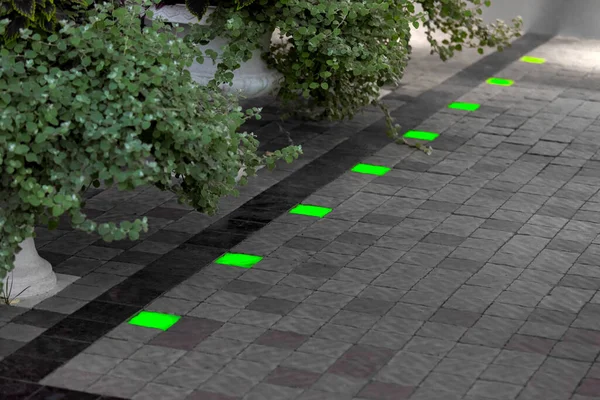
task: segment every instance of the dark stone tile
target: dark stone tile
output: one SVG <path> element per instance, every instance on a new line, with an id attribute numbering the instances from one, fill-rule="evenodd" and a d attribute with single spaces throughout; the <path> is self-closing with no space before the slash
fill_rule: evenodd
<path id="1" fill-rule="evenodd" d="M 358 396 L 362 398 L 376 400 L 399 400 L 408 399 L 415 389 L 413 386 L 404 386 L 392 383 L 379 382 L 375 381 L 370 383 L 359 392 Z"/>
<path id="2" fill-rule="evenodd" d="M 82 320 L 93 321 L 115 326 L 121 323 L 139 311 L 139 307 L 122 304 L 104 302 L 104 301 L 95 300 L 85 305 L 72 314 L 70 317 Z"/>
<path id="3" fill-rule="evenodd" d="M 0 338 L 0 357 L 4 357 L 9 355 L 13 353 L 23 346 L 25 343 L 23 342 L 7 339 Z"/>
<path id="4" fill-rule="evenodd" d="M 266 383 L 282 386 L 297 388 L 309 388 L 320 378 L 320 374 L 312 372 L 283 367 L 278 367 L 265 379 Z"/>
<path id="5" fill-rule="evenodd" d="M 379 315 L 383 315 L 387 313 L 394 304 L 393 302 L 384 301 L 366 298 L 355 298 L 347 304 L 344 308 L 344 310 L 357 312 L 362 313 Z"/>
<path id="6" fill-rule="evenodd" d="M 295 350 L 303 344 L 309 337 L 293 332 L 273 330 L 269 330 L 262 335 L 254 342 L 257 344 L 272 347 Z"/>
<path id="7" fill-rule="evenodd" d="M 484 263 L 479 261 L 467 260 L 463 259 L 451 258 L 446 258 L 439 264 L 438 264 L 437 268 L 442 268 L 460 271 L 464 271 L 474 273 L 483 267 Z"/>
<path id="8" fill-rule="evenodd" d="M 164 219 L 171 220 L 177 220 L 190 213 L 190 211 L 188 210 L 169 208 L 161 207 L 157 207 L 145 213 L 145 216 Z"/>
<path id="9" fill-rule="evenodd" d="M 91 244 L 94 246 L 112 248 L 123 250 L 128 250 L 137 245 L 139 243 L 135 241 L 125 240 L 107 242 L 101 239 Z"/>
<path id="10" fill-rule="evenodd" d="M 209 336 L 202 336 L 194 333 L 168 330 L 159 334 L 151 340 L 148 344 L 151 345 L 171 348 L 190 351 Z"/>
<path id="11" fill-rule="evenodd" d="M 576 328 L 569 328 L 562 338 L 563 341 L 567 341 L 579 343 L 595 345 L 600 347 L 600 331 Z"/>
<path id="12" fill-rule="evenodd" d="M 588 243 L 583 242 L 579 242 L 572 240 L 561 239 L 554 238 L 550 242 L 546 248 L 550 250 L 568 251 L 574 253 L 582 253 L 588 247 Z"/>
<path id="13" fill-rule="evenodd" d="M 144 287 L 145 280 L 127 280 L 112 288 L 96 299 L 102 302 L 116 303 L 123 305 L 134 306 L 140 308 L 145 306 L 165 292 L 168 288 L 163 289 Z"/>
<path id="14" fill-rule="evenodd" d="M 577 388 L 577 393 L 583 396 L 587 396 L 594 397 L 600 396 L 600 379 L 595 379 L 587 378 L 582 381 L 581 385 Z"/>
<path id="15" fill-rule="evenodd" d="M 55 267 L 67 260 L 67 259 L 71 257 L 70 255 L 62 254 L 42 250 L 41 248 L 38 252 L 39 255 L 46 260 L 54 267 Z"/>
<path id="16" fill-rule="evenodd" d="M 561 280 L 558 285 L 559 286 L 569 287 L 576 288 L 592 290 L 600 290 L 600 279 L 586 276 L 574 275 L 565 275 Z"/>
<path id="17" fill-rule="evenodd" d="M 246 308 L 250 310 L 268 313 L 283 315 L 287 314 L 298 305 L 298 303 L 286 300 L 264 297 L 259 297 L 247 306 Z"/>
<path id="18" fill-rule="evenodd" d="M 148 265 L 162 256 L 159 254 L 147 253 L 129 250 L 122 253 L 112 259 L 111 261 L 116 262 L 120 262 L 136 264 L 141 265 Z"/>
<path id="19" fill-rule="evenodd" d="M 210 319 L 203 318 L 199 318 L 184 316 L 175 324 L 168 331 L 175 332 L 184 332 L 194 334 L 200 336 L 208 336 L 223 326 L 222 322 Z"/>
<path id="20" fill-rule="evenodd" d="M 264 284 L 256 282 L 245 281 L 236 279 L 227 284 L 223 289 L 228 292 L 241 294 L 254 296 L 258 297 L 269 291 L 272 287 L 272 285 Z"/>
<path id="21" fill-rule="evenodd" d="M 194 236 L 188 233 L 179 232 L 163 230 L 159 230 L 159 231 L 149 236 L 147 240 L 154 242 L 164 243 L 171 244 L 180 244 L 185 242 Z"/>
<path id="22" fill-rule="evenodd" d="M 411 171 L 422 172 L 426 172 L 431 166 L 430 164 L 413 161 L 408 160 L 404 160 L 394 166 L 394 169 L 398 169 Z"/>
<path id="23" fill-rule="evenodd" d="M 272 221 L 278 217 L 284 212 L 288 210 L 287 204 L 278 204 L 269 209 L 263 208 L 257 208 L 243 207 L 239 208 L 231 213 L 229 217 L 236 220 L 247 221 L 259 224 L 266 224 Z"/>
<path id="24" fill-rule="evenodd" d="M 0 377 L 0 398 L 4 400 L 9 400 L 30 399 L 33 397 L 29 397 L 41 389 L 41 385 L 13 380 Z"/>
<path id="25" fill-rule="evenodd" d="M 84 276 L 93 271 L 99 267 L 104 263 L 103 261 L 86 258 L 78 257 L 71 257 L 60 264 L 54 266 L 53 268 L 55 273 L 59 273 L 63 274 L 80 276 L 80 277 Z"/>
<path id="26" fill-rule="evenodd" d="M 465 237 L 447 234 L 441 233 L 430 233 L 424 238 L 423 238 L 422 242 L 442 245 L 449 246 L 458 246 L 466 240 Z"/>
<path id="27" fill-rule="evenodd" d="M 527 352 L 542 354 L 548 354 L 557 341 L 554 340 L 532 336 L 528 336 L 516 334 L 511 339 L 505 346 L 506 349 Z"/>
<path id="28" fill-rule="evenodd" d="M 30 325 L 42 328 L 48 328 L 52 326 L 61 320 L 65 318 L 64 314 L 44 310 L 32 309 L 16 317 L 12 322 L 22 324 Z"/>
<path id="29" fill-rule="evenodd" d="M 209 229 L 203 231 L 189 239 L 188 243 L 192 244 L 224 249 L 229 249 L 235 246 L 245 240 L 247 236 L 246 234 L 238 234 L 231 232 L 214 230 L 209 228 Z"/>
<path id="30" fill-rule="evenodd" d="M 47 359 L 57 361 L 67 361 L 88 347 L 90 343 L 83 342 L 53 337 L 46 336 L 43 334 L 22 347 L 11 356 L 22 356 Z"/>
<path id="31" fill-rule="evenodd" d="M 356 232 L 345 232 L 338 236 L 335 240 L 339 242 L 344 243 L 364 245 L 373 245 L 379 238 L 379 236 L 362 233 Z"/>
<path id="32" fill-rule="evenodd" d="M 459 326 L 467 328 L 471 327 L 480 319 L 481 315 L 477 313 L 445 308 L 440 308 L 429 320 L 433 322 L 441 323 L 451 325 Z"/>
<path id="33" fill-rule="evenodd" d="M 100 397 L 96 394 L 94 394 L 59 388 L 45 386 L 31 397 L 27 398 L 27 400 L 96 400 L 100 399 L 104 400 L 109 399 L 104 397 Z"/>
<path id="34" fill-rule="evenodd" d="M 481 229 L 498 230 L 498 231 L 511 232 L 515 233 L 521 228 L 523 224 L 518 222 L 499 220 L 491 219 L 487 219 L 480 227 Z"/>
<path id="35" fill-rule="evenodd" d="M 36 358 L 17 354 L 13 354 L 0 361 L 0 377 L 9 378 L 34 382 L 38 382 L 63 364 L 64 362 L 46 358 Z"/>
<path id="36" fill-rule="evenodd" d="M 528 321 L 533 322 L 553 324 L 565 326 L 569 326 L 574 321 L 577 316 L 576 314 L 560 311 L 544 309 L 540 308 L 535 308 L 528 317 Z"/>
<path id="37" fill-rule="evenodd" d="M 333 374 L 345 376 L 358 379 L 366 379 L 371 377 L 388 362 L 395 353 L 394 350 L 371 346 L 363 345 L 355 345 L 351 348 L 329 368 L 328 372 Z"/>
<path id="38" fill-rule="evenodd" d="M 316 252 L 321 250 L 330 243 L 325 240 L 318 239 L 305 237 L 295 237 L 284 244 L 285 247 L 290 248 L 296 249 Z"/>
<path id="39" fill-rule="evenodd" d="M 338 272 L 341 267 L 336 267 L 318 263 L 304 263 L 293 269 L 293 273 L 295 274 L 314 277 L 323 278 L 330 278 Z"/>
<path id="40" fill-rule="evenodd" d="M 114 328 L 115 324 L 110 324 L 94 321 L 85 320 L 69 317 L 67 317 L 56 324 L 44 332 L 45 336 L 91 343 L 97 340 Z"/>
<path id="41" fill-rule="evenodd" d="M 266 225 L 265 223 L 252 221 L 229 219 L 230 218 L 223 218 L 210 226 L 210 230 L 249 235 L 249 234 L 257 231 Z"/>
<path id="42" fill-rule="evenodd" d="M 390 226 L 394 226 L 400 223 L 404 218 L 404 217 L 393 216 L 389 215 L 374 213 L 370 213 L 363 217 L 359 222 Z"/>
<path id="43" fill-rule="evenodd" d="M 191 393 L 185 400 L 241 400 L 241 397 L 236 397 L 228 396 L 223 394 L 198 390 Z"/>

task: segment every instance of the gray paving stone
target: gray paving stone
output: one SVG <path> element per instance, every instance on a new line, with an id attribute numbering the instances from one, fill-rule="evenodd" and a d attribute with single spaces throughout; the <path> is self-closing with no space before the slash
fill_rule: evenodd
<path id="1" fill-rule="evenodd" d="M 186 398 L 193 391 L 190 389 L 188 389 L 153 383 L 149 383 L 131 399 L 136 400 L 149 400 L 158 398 L 168 400 L 182 400 Z"/>
<path id="2" fill-rule="evenodd" d="M 512 88 L 494 88 L 484 84 L 466 94 L 462 87 L 445 83 L 438 90 L 461 92 L 461 100 L 482 102 L 481 110 L 468 114 L 443 109 L 416 128 L 441 132 L 431 156 L 392 144 L 363 162 L 395 166 L 384 178 L 346 173 L 305 200 L 335 209 L 324 219 L 283 215 L 234 248 L 267 256 L 251 271 L 210 265 L 151 303 L 147 309 L 226 323 L 210 336 L 191 329 L 165 332 L 122 324 L 47 378 L 48 384 L 127 398 L 183 398 L 208 400 L 277 399 L 330 400 L 408 398 L 412 400 L 555 399 L 580 400 L 598 395 L 600 375 L 583 371 L 600 353 L 600 274 L 595 269 L 600 261 L 600 146 L 597 142 L 600 110 L 588 68 L 566 62 L 535 67 L 517 62 L 496 74 L 517 80 Z M 62 293 L 40 304 L 37 309 L 68 314 L 142 268 L 141 264 L 178 246 L 218 218 L 201 215 L 175 203 L 171 194 L 149 189 L 124 194 L 112 189 L 98 192 L 89 202 L 93 209 L 109 211 L 103 218 L 144 210 L 156 229 L 128 251 L 94 245 L 95 239 L 77 232 L 40 232 L 44 251 L 76 256 L 56 265 L 56 271 L 85 277 Z M 305 143 L 307 162 L 381 116 L 370 111 L 352 122 L 324 128 L 291 124 L 293 132 L 328 130 Z M 242 197 L 222 200 L 222 216 L 302 165 L 298 163 L 272 175 L 262 175 L 243 190 Z M 11 353 L 43 328 L 9 334 L 17 322 L 1 310 L 0 356 Z M 558 50 L 567 59 L 586 60 L 576 54 L 589 53 L 588 42 L 559 38 L 535 50 L 550 60 Z M 401 88 L 387 100 L 401 107 L 396 93 L 417 93 L 436 84 L 421 73 L 413 75 L 414 89 Z M 420 70 L 430 71 L 432 67 L 423 61 Z M 187 350 L 176 349 L 189 339 Z M 115 378 L 114 373 L 135 379 Z"/>
<path id="3" fill-rule="evenodd" d="M 222 394 L 233 397 L 239 397 L 243 396 L 251 390 L 256 384 L 251 381 L 239 377 L 222 374 L 216 374 L 201 386 L 200 390 L 208 392 L 212 392 Z"/>
<path id="4" fill-rule="evenodd" d="M 41 334 L 45 331 L 45 329 L 30 325 L 20 324 L 10 322 L 0 328 L 0 339 L 22 342 L 29 342 Z"/>
<path id="5" fill-rule="evenodd" d="M 186 389 L 190 389 L 185 391 L 188 394 L 194 389 L 198 387 L 211 377 L 214 373 L 210 370 L 190 369 L 171 366 L 164 371 L 153 380 L 152 382 L 156 384 Z"/>
<path id="6" fill-rule="evenodd" d="M 144 387 L 147 382 L 145 381 L 119 377 L 110 375 L 106 375 L 98 380 L 86 389 L 88 392 L 95 393 L 107 396 L 126 397 L 124 398 L 132 397 Z"/>
<path id="7" fill-rule="evenodd" d="M 45 385 L 73 390 L 84 391 L 91 385 L 102 377 L 102 374 L 88 372 L 76 370 L 71 370 L 63 366 L 57 369 L 39 382 Z"/>

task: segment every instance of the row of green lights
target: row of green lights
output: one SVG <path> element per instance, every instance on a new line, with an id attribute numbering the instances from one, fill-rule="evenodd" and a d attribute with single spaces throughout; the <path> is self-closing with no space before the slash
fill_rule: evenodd
<path id="1" fill-rule="evenodd" d="M 176 315 L 147 311 L 143 310 L 129 320 L 129 324 L 150 328 L 159 329 L 165 331 L 178 322 L 181 317 Z M 263 257 L 255 255 L 228 252 L 223 255 L 214 261 L 217 264 L 249 269 L 261 261 Z M 324 207 L 306 204 L 298 204 L 288 212 L 291 214 L 322 218 L 331 212 L 331 208 Z M 384 166 L 360 163 L 354 166 L 351 171 L 356 173 L 380 176 L 387 174 L 392 168 Z M 428 141 L 434 140 L 440 135 L 436 133 L 420 131 L 409 131 L 404 134 L 404 138 Z M 447 106 L 451 109 L 461 110 L 471 112 L 476 111 L 481 107 L 477 103 L 455 102 Z M 500 86 L 512 86 L 515 81 L 502 78 L 492 77 L 486 81 L 488 84 Z M 547 61 L 542 58 L 523 56 L 520 61 L 535 64 L 542 64 Z"/>

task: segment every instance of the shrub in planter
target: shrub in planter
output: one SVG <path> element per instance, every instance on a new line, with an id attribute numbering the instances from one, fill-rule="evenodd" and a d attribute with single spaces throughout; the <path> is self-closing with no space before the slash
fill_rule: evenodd
<path id="1" fill-rule="evenodd" d="M 0 51 L 0 279 L 12 269 L 18 244 L 34 234 L 34 226 L 40 222 L 56 226 L 58 217 L 66 213 L 76 229 L 100 235 L 104 240 L 137 239 L 141 231 L 146 229 L 146 219 L 96 224 L 83 213 L 82 192 L 91 185 L 116 184 L 121 191 L 149 184 L 176 193 L 180 200 L 202 212 L 214 213 L 219 197 L 236 192 L 236 179 L 242 170 L 242 183 L 262 165 L 272 166 L 276 160 L 283 158 L 290 162 L 299 154 L 300 148 L 290 147 L 262 157 L 256 153 L 258 142 L 253 135 L 237 130 L 245 120 L 256 115 L 256 110 L 244 112 L 232 99 L 209 87 L 201 87 L 192 81 L 186 68 L 201 55 L 197 49 L 176 36 L 173 29 L 158 22 L 140 31 L 140 4 L 121 8 L 105 4 L 89 12 L 87 24 L 79 25 L 63 21 L 60 31 L 44 39 L 40 34 L 25 29 L 18 40 L 8 43 Z M 0 34 L 4 32 L 9 20 L 0 20 Z"/>
<path id="2" fill-rule="evenodd" d="M 229 47 L 223 58 L 216 81 L 230 79 L 232 69 L 248 58 L 249 51 L 256 48 L 256 42 L 264 33 L 279 28 L 283 44 L 271 48 L 264 56 L 283 76 L 279 96 L 285 100 L 297 103 L 300 95 L 307 100 L 308 113 L 318 118 L 335 119 L 350 118 L 363 107 L 373 103 L 383 85 L 400 83 L 410 55 L 411 26 L 425 25 L 433 51 L 445 60 L 464 48 L 477 48 L 481 53 L 485 47 L 500 49 L 509 45 L 511 39 L 519 34 L 521 20 L 515 19 L 511 27 L 501 22 L 487 26 L 479 16 L 484 6 L 489 6 L 490 0 L 371 0 L 367 1 L 337 0 L 258 0 L 240 10 L 235 7 L 220 7 L 209 17 L 210 27 L 196 27 L 189 37 L 192 41 L 202 42 L 218 36 L 229 38 Z M 430 34 L 437 29 L 448 35 L 447 39 L 440 43 Z M 394 133 L 392 120 L 388 118 L 390 133 Z M 424 12 L 417 12 L 414 6 L 419 3 Z"/>

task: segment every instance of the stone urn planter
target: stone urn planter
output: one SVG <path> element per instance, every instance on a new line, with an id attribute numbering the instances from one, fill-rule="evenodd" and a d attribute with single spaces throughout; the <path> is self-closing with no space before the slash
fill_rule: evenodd
<path id="1" fill-rule="evenodd" d="M 21 250 L 16 256 L 14 269 L 7 276 L 4 280 L 4 287 L 5 293 L 11 300 L 16 297 L 21 298 L 27 298 L 41 295 L 50 291 L 56 287 L 57 279 L 50 263 L 38 255 L 33 238 L 28 238 L 20 244 Z"/>
<path id="2" fill-rule="evenodd" d="M 242 64 L 240 68 L 234 71 L 233 86 L 225 84 L 220 87 L 225 91 L 231 93 L 239 94 L 248 99 L 259 97 L 273 93 L 278 87 L 281 76 L 277 71 L 269 68 L 261 56 L 261 52 L 269 50 L 274 33 L 264 35 L 262 50 L 255 50 L 250 60 Z M 216 9 L 211 6 L 200 21 L 188 11 L 184 3 L 176 5 L 166 5 L 158 9 L 154 7 L 150 9 L 154 14 L 153 18 L 160 17 L 172 23 L 177 23 L 184 28 L 183 34 L 186 34 L 188 26 L 195 23 L 206 25 L 208 16 Z M 192 77 L 198 84 L 205 85 L 213 78 L 216 71 L 216 65 L 210 58 L 206 58 L 203 64 L 195 62 L 189 69 Z M 209 49 L 219 53 L 227 43 L 226 39 L 217 37 L 206 46 L 198 45 L 203 52 Z"/>

